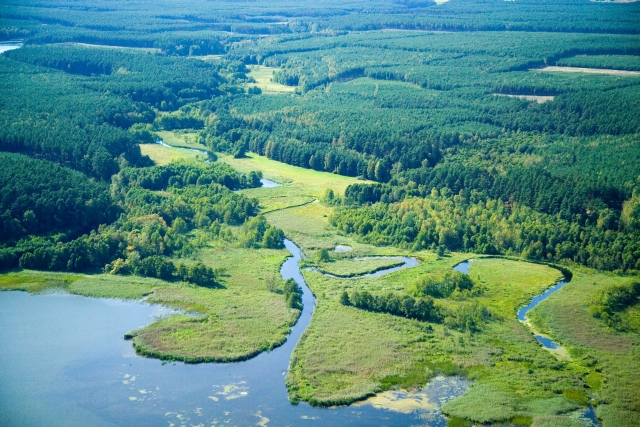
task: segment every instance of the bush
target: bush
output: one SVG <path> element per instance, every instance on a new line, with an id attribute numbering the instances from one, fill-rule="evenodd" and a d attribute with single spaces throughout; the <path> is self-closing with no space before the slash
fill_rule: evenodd
<path id="1" fill-rule="evenodd" d="M 355 290 L 350 296 L 343 292 L 340 302 L 344 305 L 352 305 L 357 308 L 363 309 L 369 311 L 386 313 L 402 317 L 410 318 L 423 321 L 439 321 L 440 317 L 439 310 L 435 307 L 433 299 L 429 297 L 415 299 L 408 295 L 401 296 L 391 293 L 375 296 L 366 291 L 359 292 Z"/>
<path id="2" fill-rule="evenodd" d="M 289 308 L 297 309 L 301 311 L 303 307 L 302 302 L 302 289 L 298 285 L 293 279 L 290 279 L 285 282 L 284 291 L 285 299 Z"/>
<path id="3" fill-rule="evenodd" d="M 601 319 L 610 326 L 618 330 L 625 330 L 629 327 L 620 316 L 621 312 L 638 303 L 640 296 L 640 282 L 636 282 L 626 285 L 617 285 L 611 286 L 597 295 L 593 304 L 589 308 L 592 315 L 596 318 Z"/>
<path id="4" fill-rule="evenodd" d="M 473 280 L 466 274 L 456 271 L 449 271 L 442 278 L 438 279 L 428 276 L 424 276 L 420 278 L 410 286 L 411 293 L 415 296 L 430 296 L 436 298 L 445 298 L 451 296 L 455 291 L 461 294 L 470 292 L 474 286 Z"/>

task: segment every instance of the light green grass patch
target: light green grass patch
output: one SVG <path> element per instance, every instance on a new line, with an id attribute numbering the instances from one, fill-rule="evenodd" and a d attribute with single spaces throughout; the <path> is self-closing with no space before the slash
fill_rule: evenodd
<path id="1" fill-rule="evenodd" d="M 317 268 L 323 272 L 337 276 L 346 277 L 357 276 L 378 271 L 380 270 L 399 266 L 404 264 L 403 260 L 378 258 L 374 259 L 358 259 L 349 258 L 345 259 L 340 259 L 329 262 L 324 262 L 315 264 Z"/>
<path id="2" fill-rule="evenodd" d="M 71 273 L 46 272 L 29 270 L 19 270 L 0 275 L 0 290 L 21 290 L 33 293 L 38 293 L 48 289 L 57 288 L 64 290 L 70 293 L 89 297 L 106 298 L 139 299 L 151 293 L 159 286 L 168 286 L 168 283 L 156 279 L 133 276 L 121 276 L 102 274 L 90 275 Z"/>
<path id="3" fill-rule="evenodd" d="M 206 161 L 206 156 L 186 149 L 178 148 L 171 148 L 163 146 L 159 144 L 139 144 L 142 155 L 148 155 L 155 164 L 160 166 L 168 164 L 174 161 L 183 159 L 195 161 Z"/>
<path id="4" fill-rule="evenodd" d="M 265 92 L 288 93 L 295 93 L 296 87 L 292 86 L 288 86 L 272 81 L 273 73 L 280 69 L 276 67 L 269 67 L 261 65 L 249 65 L 250 72 L 246 76 L 251 77 L 257 82 L 254 84 L 248 83 L 246 87 L 252 87 L 257 86 Z"/>
<path id="5" fill-rule="evenodd" d="M 366 183 L 371 181 L 359 180 L 356 178 L 343 176 L 326 172 L 320 172 L 310 169 L 293 166 L 287 164 L 272 160 L 254 153 L 248 153 L 245 158 L 237 159 L 223 153 L 217 153 L 219 160 L 228 163 L 237 170 L 244 173 L 258 170 L 263 172 L 265 178 L 271 179 L 277 182 L 289 187 L 297 192 L 296 195 L 310 195 L 316 197 L 322 197 L 326 189 L 331 189 L 338 195 L 343 195 L 347 186 L 356 183 Z"/>
<path id="6" fill-rule="evenodd" d="M 627 427 L 640 425 L 640 396 L 637 392 L 640 388 L 640 336 L 634 332 L 618 332 L 608 328 L 604 322 L 593 317 L 589 312 L 589 308 L 598 292 L 610 286 L 626 284 L 638 278 L 631 276 L 620 276 L 610 273 L 602 273 L 582 267 L 572 267 L 573 277 L 571 282 L 531 312 L 530 318 L 533 324 L 567 346 L 576 363 L 588 366 L 582 368 L 585 382 L 593 388 L 586 390 L 590 395 L 607 404 L 598 407 L 596 415 L 604 421 L 603 425 Z"/>
<path id="7" fill-rule="evenodd" d="M 477 283 L 487 287 L 481 299 L 496 312 L 505 317 L 514 318 L 517 310 L 528 303 L 533 297 L 540 294 L 547 288 L 558 282 L 563 277 L 559 271 L 545 265 L 495 258 L 478 258 L 473 261 L 469 270 L 470 277 Z"/>
<path id="8" fill-rule="evenodd" d="M 237 248 L 222 244 L 217 247 L 205 248 L 200 251 L 199 259 L 207 265 L 225 272 L 219 279 L 225 288 L 213 290 L 191 286 L 178 289 L 170 288 L 158 289 L 147 299 L 151 302 L 163 302 L 186 310 L 200 312 L 202 316 L 195 318 L 184 317 L 157 322 L 135 332 L 134 344 L 139 352 L 160 358 L 190 361 L 229 361 L 246 359 L 284 343 L 300 312 L 288 308 L 282 295 L 268 291 L 267 278 L 280 281 L 279 268 L 288 254 L 285 250 L 251 249 Z M 179 260 L 188 264 L 195 260 Z M 189 333 L 182 332 L 185 328 Z"/>
<path id="9" fill-rule="evenodd" d="M 198 134 L 197 132 L 171 131 L 159 131 L 157 133 L 165 143 L 173 147 L 184 148 L 196 149 L 201 150 L 206 150 L 206 147 L 202 144 L 196 142 Z"/>

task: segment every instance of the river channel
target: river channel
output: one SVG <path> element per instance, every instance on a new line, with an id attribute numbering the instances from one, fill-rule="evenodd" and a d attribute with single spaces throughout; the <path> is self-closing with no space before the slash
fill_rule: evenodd
<path id="1" fill-rule="evenodd" d="M 315 305 L 315 299 L 305 282 L 299 267 L 303 254 L 293 242 L 285 239 L 285 245 L 292 255 L 281 267 L 282 278 L 293 278 L 303 289 L 303 310 L 287 341 L 280 347 L 247 361 L 224 364 L 199 364 L 167 363 L 137 356 L 130 343 L 122 338 L 125 333 L 149 323 L 159 316 L 171 315 L 172 311 L 164 307 L 139 302 L 89 298 L 60 293 L 33 295 L 18 291 L 0 292 L 0 424 L 5 427 L 54 426 L 172 426 L 252 425 L 273 426 L 298 425 L 337 426 L 397 426 L 414 425 L 445 426 L 446 420 L 439 410 L 441 404 L 464 393 L 468 387 L 466 380 L 439 378 L 424 387 L 421 399 L 428 398 L 433 409 L 402 413 L 367 405 L 331 408 L 314 408 L 304 402 L 294 406 L 289 402 L 285 379 L 291 355 L 301 335 L 309 324 Z"/>

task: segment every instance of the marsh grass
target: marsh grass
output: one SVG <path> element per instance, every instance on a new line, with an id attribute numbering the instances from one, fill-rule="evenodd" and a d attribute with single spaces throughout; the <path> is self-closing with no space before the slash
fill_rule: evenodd
<path id="1" fill-rule="evenodd" d="M 190 131 L 162 131 L 156 132 L 162 139 L 165 143 L 173 147 L 195 149 L 204 150 L 208 149 L 204 145 L 196 142 L 198 133 L 196 132 Z"/>
<path id="2" fill-rule="evenodd" d="M 148 155 L 155 164 L 160 166 L 168 164 L 173 161 L 183 159 L 195 161 L 206 161 L 206 156 L 186 149 L 165 147 L 159 144 L 139 144 L 142 155 Z"/>
<path id="3" fill-rule="evenodd" d="M 223 362 L 243 360 L 253 357 L 263 351 L 270 350 L 284 343 L 300 312 L 287 307 L 283 295 L 270 291 L 268 281 L 282 282 L 279 275 L 279 267 L 289 254 L 285 250 L 247 249 L 221 244 L 215 247 L 204 248 L 199 251 L 199 259 L 207 265 L 224 269 L 226 273 L 223 279 L 224 289 L 214 290 L 192 287 L 178 291 L 169 288 L 158 290 L 147 299 L 151 302 L 168 302 L 173 306 L 201 313 L 199 318 L 180 317 L 162 320 L 137 331 L 132 341 L 138 353 L 167 360 L 179 360 L 191 363 L 218 361 Z M 195 260 L 181 260 L 187 264 Z"/>
<path id="4" fill-rule="evenodd" d="M 592 388 L 583 390 L 599 403 L 596 413 L 603 421 L 603 425 L 627 427 L 640 425 L 640 363 L 640 336 L 634 332 L 619 332 L 607 327 L 603 321 L 595 318 L 589 313 L 588 307 L 599 292 L 613 285 L 623 285 L 636 281 L 636 277 L 602 273 L 580 267 L 573 267 L 573 280 L 544 303 L 532 310 L 530 318 L 533 324 L 566 346 L 579 368 L 583 381 Z"/>
<path id="5" fill-rule="evenodd" d="M 326 172 L 319 172 L 311 169 L 307 169 L 290 165 L 269 159 L 254 153 L 247 153 L 246 157 L 237 159 L 223 153 L 217 153 L 220 162 L 226 162 L 242 173 L 247 173 L 254 170 L 258 170 L 263 172 L 265 178 L 271 179 L 292 189 L 295 195 L 310 195 L 320 199 L 327 189 L 331 189 L 339 196 L 343 195 L 347 186 L 354 183 L 366 183 L 371 181 L 362 180 Z"/>
<path id="6" fill-rule="evenodd" d="M 383 270 L 399 266 L 404 265 L 404 261 L 396 259 L 386 259 L 382 258 L 366 259 L 360 259 L 346 258 L 326 262 L 314 263 L 313 265 L 321 271 L 330 274 L 341 277 L 351 277 L 358 276 Z"/>
<path id="7" fill-rule="evenodd" d="M 423 275 L 441 275 L 470 255 L 453 253 L 448 257 L 438 257 L 427 250 L 412 254 L 423 261 L 419 266 L 377 278 L 350 280 L 331 279 L 310 271 L 304 271 L 305 279 L 318 298 L 318 306 L 310 324 L 294 353 L 287 382 L 292 397 L 318 405 L 344 404 L 363 399 L 373 393 L 387 389 L 420 387 L 438 372 L 448 375 L 464 375 L 474 380 L 474 384 L 467 394 L 445 405 L 444 410 L 449 415 L 477 423 L 500 422 L 509 425 L 530 425 L 535 417 L 568 413 L 586 402 L 578 392 L 585 386 L 575 365 L 559 361 L 540 346 L 526 327 L 516 320 L 515 313 L 520 306 L 558 280 L 561 273 L 547 266 L 503 259 L 475 257 L 469 273 L 486 288 L 482 296 L 471 298 L 485 304 L 498 316 L 473 334 L 448 329 L 441 325 L 367 312 L 338 304 L 343 290 L 367 290 L 374 293 L 393 291 L 402 292 L 410 282 Z M 451 310 L 471 302 L 444 299 L 443 304 Z"/>

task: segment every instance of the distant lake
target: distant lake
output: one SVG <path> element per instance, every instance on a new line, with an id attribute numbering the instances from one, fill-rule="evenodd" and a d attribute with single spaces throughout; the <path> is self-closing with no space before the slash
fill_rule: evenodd
<path id="1" fill-rule="evenodd" d="M 23 43 L 19 41 L 7 41 L 3 42 L 0 42 L 0 54 L 10 50 L 17 49 L 21 47 Z"/>

